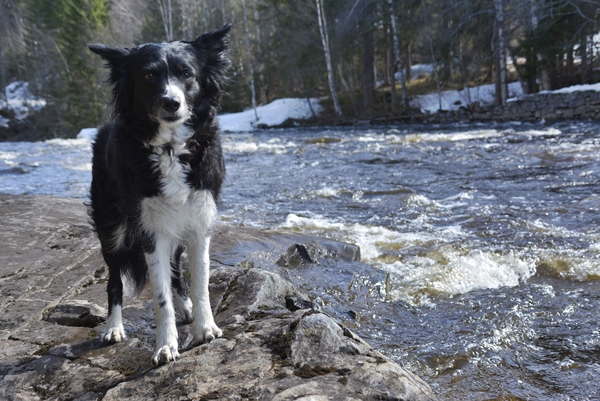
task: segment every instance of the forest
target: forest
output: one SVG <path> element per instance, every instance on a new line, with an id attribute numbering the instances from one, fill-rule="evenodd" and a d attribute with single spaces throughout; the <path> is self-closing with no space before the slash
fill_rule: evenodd
<path id="1" fill-rule="evenodd" d="M 593 83 L 600 80 L 600 2 L 596 0 L 146 0 L 0 0 L 0 84 L 2 88 L 14 81 L 26 81 L 34 95 L 46 99 L 47 105 L 24 123 L 37 139 L 53 137 L 73 137 L 81 128 L 97 126 L 105 116 L 109 95 L 101 60 L 90 53 L 85 44 L 94 43 L 131 47 L 141 43 L 193 39 L 202 33 L 234 22 L 229 49 L 233 65 L 222 112 L 236 112 L 284 97 L 321 98 L 332 121 L 409 113 L 408 99 L 418 94 L 495 83 L 497 105 L 507 102 L 509 82 L 519 81 L 525 94 L 578 84 Z M 414 75 L 414 65 L 427 65 L 431 73 Z"/>

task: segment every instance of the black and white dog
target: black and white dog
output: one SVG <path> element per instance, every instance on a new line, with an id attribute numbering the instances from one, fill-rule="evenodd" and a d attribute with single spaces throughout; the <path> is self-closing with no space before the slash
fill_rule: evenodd
<path id="1" fill-rule="evenodd" d="M 139 292 L 148 279 L 152 289 L 156 320 L 156 350 L 151 360 L 156 365 L 178 359 L 178 336 L 175 317 L 176 309 L 185 321 L 192 321 L 194 341 L 199 344 L 223 335 L 213 319 L 208 293 L 210 228 L 217 215 L 216 203 L 225 172 L 218 124 L 215 116 L 220 107 L 223 86 L 230 63 L 227 54 L 230 24 L 220 29 L 204 34 L 191 42 L 149 43 L 130 49 L 90 44 L 89 49 L 103 58 L 110 71 L 108 82 L 113 86 L 113 119 L 100 128 L 93 147 L 93 164 L 89 211 L 92 223 L 101 242 L 103 257 L 109 268 L 108 295 L 108 318 L 103 340 L 108 343 L 118 342 L 125 338 L 122 316 L 123 276 L 131 280 Z M 181 259 L 185 246 L 190 264 L 191 279 L 190 300 L 182 278 Z"/>

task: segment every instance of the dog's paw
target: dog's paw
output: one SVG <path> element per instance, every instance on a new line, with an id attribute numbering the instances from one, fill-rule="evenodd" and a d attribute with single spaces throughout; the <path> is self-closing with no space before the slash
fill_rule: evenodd
<path id="1" fill-rule="evenodd" d="M 193 321 L 192 306 L 192 302 L 189 297 L 182 297 L 178 296 L 176 304 L 178 313 L 179 313 L 184 323 L 190 323 Z"/>
<path id="2" fill-rule="evenodd" d="M 176 346 L 168 345 L 164 345 L 156 350 L 152 358 L 152 362 L 154 366 L 158 366 L 169 362 L 174 361 L 179 358 L 179 354 Z"/>
<path id="3" fill-rule="evenodd" d="M 199 327 L 194 327 L 194 343 L 197 345 L 210 342 L 216 338 L 221 337 L 223 333 L 214 323 L 210 323 Z"/>
<path id="4" fill-rule="evenodd" d="M 102 334 L 102 338 L 105 343 L 109 344 L 113 344 L 121 341 L 125 339 L 126 337 L 125 335 L 123 325 L 115 327 L 107 328 L 105 332 Z"/>

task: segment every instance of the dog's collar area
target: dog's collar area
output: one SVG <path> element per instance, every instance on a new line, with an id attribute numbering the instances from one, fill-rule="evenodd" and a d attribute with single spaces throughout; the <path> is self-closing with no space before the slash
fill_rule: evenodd
<path id="1" fill-rule="evenodd" d="M 173 158 L 175 154 L 175 150 L 172 145 L 171 143 L 167 143 L 167 144 L 159 146 L 154 146 L 153 149 L 153 153 L 157 154 L 158 156 L 162 156 L 166 153 L 168 155 L 171 163 L 173 163 Z"/>

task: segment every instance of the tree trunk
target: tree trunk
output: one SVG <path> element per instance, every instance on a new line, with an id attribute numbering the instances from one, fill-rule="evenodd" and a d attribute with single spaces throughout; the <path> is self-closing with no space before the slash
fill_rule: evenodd
<path id="1" fill-rule="evenodd" d="M 171 0 L 167 0 L 168 7 L 167 12 L 168 10 L 168 15 L 169 35 L 169 39 L 167 40 L 172 41 L 173 39 L 173 28 L 172 11 L 172 7 Z"/>
<path id="2" fill-rule="evenodd" d="M 163 0 L 157 0 L 161 14 L 161 18 L 163 23 L 163 27 L 165 31 L 166 41 L 173 41 L 172 21 L 172 17 L 171 0 L 167 0 L 166 5 Z"/>
<path id="3" fill-rule="evenodd" d="M 396 113 L 398 102 L 398 97 L 396 87 L 395 67 L 396 68 L 395 62 L 394 49 L 393 32 L 390 27 L 389 34 L 390 32 L 390 45 L 388 50 L 389 56 L 389 66 L 388 66 L 390 78 L 391 95 L 391 99 L 392 105 L 391 104 L 392 113 Z"/>
<path id="4" fill-rule="evenodd" d="M 548 68 L 547 61 L 539 53 L 537 56 L 537 64 L 539 67 L 539 87 L 540 91 L 546 90 L 550 90 L 551 88 L 550 76 L 548 72 Z"/>
<path id="5" fill-rule="evenodd" d="M 584 35 L 581 41 L 580 47 L 581 51 L 581 84 L 588 84 L 590 76 L 589 72 L 590 68 L 588 66 L 589 62 L 588 61 L 588 42 L 587 37 L 588 36 Z"/>
<path id="6" fill-rule="evenodd" d="M 350 87 L 347 81 L 344 77 L 342 65 L 341 63 L 337 65 L 338 74 L 342 87 L 342 91 L 347 93 L 351 91 Z"/>
<path id="7" fill-rule="evenodd" d="M 405 82 L 410 82 L 412 78 L 412 73 L 411 69 L 412 65 L 412 51 L 410 43 L 407 47 L 407 56 L 406 60 L 407 62 L 405 68 L 406 73 L 405 78 Z"/>
<path id="8" fill-rule="evenodd" d="M 427 40 L 431 58 L 431 62 L 434 67 L 433 77 L 434 75 L 436 82 L 436 87 L 438 95 L 438 110 L 442 110 L 442 98 L 441 94 L 442 84 L 440 81 L 438 71 L 438 63 L 435 55 L 433 43 L 433 35 L 431 31 L 431 21 L 424 21 L 426 28 L 426 38 Z M 421 7 L 423 10 L 427 10 L 426 4 L 424 0 L 421 0 Z M 431 15 L 431 13 L 425 11 L 423 15 Z"/>
<path id="9" fill-rule="evenodd" d="M 247 50 L 247 54 L 248 58 L 251 87 L 252 105 L 254 111 L 256 122 L 259 118 L 257 112 L 256 95 L 254 77 L 254 72 L 252 60 L 251 50 L 248 25 L 246 5 L 246 1 L 242 0 L 243 12 Z"/>
<path id="10" fill-rule="evenodd" d="M 260 85 L 259 91 L 260 97 L 260 104 L 267 104 L 265 85 L 264 72 L 264 66 L 262 50 L 262 44 L 260 30 L 259 16 L 258 11 L 256 5 L 256 0 L 253 0 L 253 8 L 254 20 L 256 32 L 256 37 L 257 53 L 259 62 L 257 68 L 258 66 L 258 70 Z"/>
<path id="11" fill-rule="evenodd" d="M 571 79 L 573 75 L 574 71 L 574 64 L 573 47 L 572 45 L 567 48 L 566 61 L 566 63 L 564 76 L 565 86 L 569 86 L 574 84 Z"/>
<path id="12" fill-rule="evenodd" d="M 390 15 L 395 53 L 397 67 L 397 71 L 399 72 L 401 86 L 402 92 L 402 99 L 404 108 L 408 109 L 409 106 L 408 99 L 404 69 L 401 59 L 400 47 L 396 25 L 395 14 L 392 0 L 388 0 L 390 11 Z"/>
<path id="13" fill-rule="evenodd" d="M 339 117 L 343 116 L 337 95 L 333 74 L 327 29 L 327 25 L 325 13 L 324 11 L 323 0 L 316 0 L 318 19 L 320 32 L 325 55 L 329 86 L 336 113 Z"/>
<path id="14" fill-rule="evenodd" d="M 496 13 L 496 17 L 497 47 L 496 52 L 497 60 L 497 72 L 498 76 L 496 89 L 498 92 L 496 96 L 497 104 L 502 106 L 506 105 L 508 97 L 508 85 L 507 78 L 505 33 L 505 17 L 503 0 L 494 0 L 494 4 Z"/>
<path id="15" fill-rule="evenodd" d="M 522 73 L 520 68 L 517 63 L 517 58 L 515 54 L 514 49 L 510 45 L 508 39 L 506 42 L 510 57 L 513 64 L 513 66 L 518 77 L 521 87 L 523 93 L 528 93 L 528 85 L 525 78 Z"/>
<path id="16" fill-rule="evenodd" d="M 186 14 L 186 2 L 187 1 L 183 0 L 181 2 L 181 39 L 183 40 L 187 40 L 187 36 L 186 27 L 187 23 Z"/>
<path id="17" fill-rule="evenodd" d="M 369 30 L 361 33 L 361 66 L 363 89 L 363 104 L 364 110 L 367 115 L 370 115 L 372 111 L 374 100 L 375 85 L 374 74 L 374 36 L 371 28 L 371 24 L 365 24 L 364 28 Z"/>

